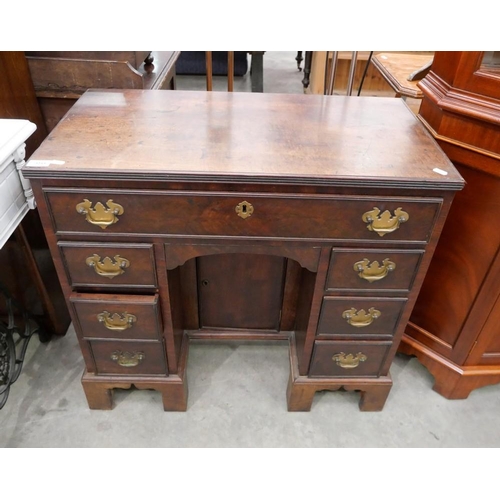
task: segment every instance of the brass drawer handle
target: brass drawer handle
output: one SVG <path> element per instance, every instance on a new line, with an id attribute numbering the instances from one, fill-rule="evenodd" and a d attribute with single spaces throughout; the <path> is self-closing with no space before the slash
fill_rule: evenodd
<path id="1" fill-rule="evenodd" d="M 235 208 L 235 210 L 238 216 L 244 219 L 245 219 L 251 216 L 254 212 L 254 208 L 252 204 L 246 201 L 241 201 Z"/>
<path id="2" fill-rule="evenodd" d="M 92 208 L 92 202 L 85 198 L 84 201 L 76 205 L 76 211 L 81 214 L 85 215 L 87 221 L 91 224 L 96 225 L 104 229 L 118 221 L 117 215 L 121 215 L 125 212 L 123 208 L 120 204 L 114 203 L 111 199 L 106 202 L 107 210 L 101 202 L 97 202 L 94 208 Z"/>
<path id="3" fill-rule="evenodd" d="M 358 352 L 356 355 L 352 354 L 346 354 L 343 352 L 335 354 L 331 359 L 336 362 L 336 364 L 342 368 L 346 369 L 350 369 L 355 368 L 359 365 L 359 363 L 367 360 L 367 356 L 361 352 Z"/>
<path id="4" fill-rule="evenodd" d="M 366 257 L 361 261 L 359 261 L 354 264 L 354 270 L 359 273 L 357 274 L 362 278 L 366 280 L 371 283 L 372 282 L 380 280 L 386 277 L 390 271 L 395 270 L 396 264 L 387 258 L 382 261 L 382 265 L 377 261 L 370 262 Z"/>
<path id="5" fill-rule="evenodd" d="M 111 355 L 111 359 L 119 365 L 123 367 L 134 367 L 138 365 L 144 360 L 145 354 L 142 352 L 114 351 Z"/>
<path id="6" fill-rule="evenodd" d="M 104 311 L 96 316 L 98 321 L 104 325 L 107 329 L 115 331 L 123 331 L 127 329 L 132 327 L 137 320 L 136 316 L 131 314 L 125 313 L 120 314 L 116 313 L 111 314 L 109 311 Z"/>
<path id="7" fill-rule="evenodd" d="M 347 320 L 350 325 L 357 327 L 365 327 L 370 325 L 373 321 L 381 316 L 381 312 L 372 307 L 368 310 L 368 314 L 364 309 L 358 311 L 354 308 L 347 310 L 342 313 L 342 317 Z"/>
<path id="8" fill-rule="evenodd" d="M 367 212 L 362 215 L 363 222 L 368 223 L 367 227 L 370 231 L 374 231 L 382 237 L 386 234 L 396 231 L 401 224 L 409 220 L 409 214 L 401 209 L 401 206 L 394 211 L 394 216 L 391 215 L 390 211 L 386 210 L 379 216 L 381 210 L 374 206 L 373 210 Z"/>
<path id="9" fill-rule="evenodd" d="M 104 277 L 111 279 L 115 277 L 124 273 L 126 268 L 130 267 L 130 263 L 128 260 L 117 255 L 112 259 L 110 257 L 106 257 L 101 260 L 101 258 L 98 254 L 94 254 L 94 255 L 86 259 L 86 264 L 90 267 L 92 267 L 97 274 Z"/>

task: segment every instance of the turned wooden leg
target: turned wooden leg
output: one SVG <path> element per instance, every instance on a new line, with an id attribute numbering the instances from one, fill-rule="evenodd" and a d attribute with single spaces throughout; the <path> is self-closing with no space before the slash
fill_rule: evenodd
<path id="1" fill-rule="evenodd" d="M 307 89 L 310 83 L 310 76 L 312 65 L 312 51 L 306 51 L 305 53 L 304 72 L 304 76 L 302 82 L 304 90 Z"/>
<path id="2" fill-rule="evenodd" d="M 88 405 L 90 409 L 111 410 L 113 406 L 112 390 L 106 388 L 102 385 L 82 380 L 82 385 L 87 399 Z"/>
<path id="3" fill-rule="evenodd" d="M 297 51 L 297 55 L 295 59 L 297 63 L 297 67 L 300 72 L 301 70 L 301 63 L 303 59 L 302 55 L 302 51 Z"/>

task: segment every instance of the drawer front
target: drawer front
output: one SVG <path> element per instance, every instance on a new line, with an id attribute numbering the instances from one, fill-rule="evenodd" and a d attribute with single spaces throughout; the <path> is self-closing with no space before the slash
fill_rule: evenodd
<path id="1" fill-rule="evenodd" d="M 381 370 L 389 350 L 392 344 L 389 342 L 347 342 L 325 341 L 316 341 L 315 344 L 309 373 L 309 377 L 376 377 L 382 375 Z"/>
<path id="2" fill-rule="evenodd" d="M 71 294 L 70 301 L 75 312 L 75 323 L 81 336 L 88 338 L 103 338 L 161 340 L 162 336 L 161 322 L 159 308 L 159 295 L 152 296 L 128 295 L 118 296 L 99 294 L 88 295 L 82 294 Z"/>
<path id="3" fill-rule="evenodd" d="M 207 193 L 144 191 L 110 191 L 75 190 L 63 191 L 47 189 L 45 193 L 51 211 L 56 232 L 60 234 L 78 232 L 109 234 L 199 235 L 215 236 L 276 237 L 381 241 L 428 241 L 435 220 L 441 205 L 441 199 L 387 198 L 334 196 L 274 195 L 259 193 Z"/>
<path id="4" fill-rule="evenodd" d="M 411 288 L 424 252 L 423 250 L 417 251 L 379 250 L 337 249 L 333 248 L 326 284 L 326 291 L 344 290 L 363 291 L 394 291 L 409 292 Z"/>
<path id="5" fill-rule="evenodd" d="M 90 287 L 115 289 L 126 288 L 157 289 L 157 283 L 154 260 L 153 246 L 148 244 L 116 244 L 59 242 L 59 246 L 70 284 L 76 288 Z"/>
<path id="6" fill-rule="evenodd" d="M 317 330 L 317 335 L 326 335 L 336 337 L 340 336 L 347 337 L 357 337 L 368 335 L 393 336 L 395 332 L 405 305 L 408 299 L 403 298 L 378 298 L 368 297 L 364 298 L 354 297 L 324 297 Z"/>
<path id="7" fill-rule="evenodd" d="M 113 340 L 91 340 L 89 342 L 95 363 L 96 373 L 103 375 L 110 375 L 114 374 L 125 375 L 167 375 L 167 368 L 163 344 L 160 342 L 148 341 L 150 342 L 132 342 Z"/>

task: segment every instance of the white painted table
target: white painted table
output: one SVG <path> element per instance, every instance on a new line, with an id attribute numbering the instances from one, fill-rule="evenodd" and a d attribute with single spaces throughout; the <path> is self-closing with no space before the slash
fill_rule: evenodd
<path id="1" fill-rule="evenodd" d="M 0 250 L 18 226 L 28 211 L 36 207 L 30 182 L 23 177 L 21 170 L 25 164 L 25 142 L 33 133 L 36 129 L 36 125 L 26 120 L 12 119 L 0 119 Z M 32 335 L 39 330 L 39 326 L 30 320 L 28 313 L 21 311 L 2 282 L 0 273 L 0 295 L 4 301 L 7 309 L 8 321 L 0 320 L 0 409 L 5 405 L 11 385 L 16 381 L 22 368 L 27 345 Z M 14 323 L 14 318 L 19 310 L 24 318 L 24 327 L 20 328 Z"/>
<path id="2" fill-rule="evenodd" d="M 4 245 L 21 221 L 29 209 L 34 209 L 36 205 L 29 181 L 23 177 L 21 170 L 25 163 L 25 142 L 33 133 L 36 129 L 36 125 L 27 120 L 11 119 L 0 119 L 0 249 Z"/>

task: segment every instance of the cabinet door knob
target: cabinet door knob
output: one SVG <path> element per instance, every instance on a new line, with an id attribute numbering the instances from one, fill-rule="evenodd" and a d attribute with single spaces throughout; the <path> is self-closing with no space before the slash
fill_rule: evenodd
<path id="1" fill-rule="evenodd" d="M 86 220 L 91 224 L 96 225 L 104 229 L 118 221 L 117 215 L 121 215 L 124 213 L 124 209 L 121 205 L 114 203 L 111 199 L 106 202 L 107 208 L 100 202 L 96 203 L 94 208 L 92 208 L 92 202 L 85 198 L 84 201 L 76 205 L 76 211 L 85 216 Z"/>
<path id="2" fill-rule="evenodd" d="M 368 230 L 374 231 L 382 237 L 386 234 L 396 231 L 401 226 L 399 225 L 409 220 L 409 214 L 401 209 L 401 206 L 394 211 L 394 217 L 388 209 L 380 215 L 381 210 L 374 206 L 373 210 L 366 212 L 362 215 L 362 219 L 367 225 Z"/>
<path id="3" fill-rule="evenodd" d="M 342 313 L 342 317 L 347 320 L 350 325 L 357 327 L 364 327 L 368 326 L 376 319 L 381 316 L 381 312 L 372 307 L 366 313 L 364 309 L 358 311 L 354 308 L 347 310 Z"/>
<path id="4" fill-rule="evenodd" d="M 355 368 L 359 365 L 359 363 L 367 360 L 367 356 L 361 352 L 359 352 L 356 354 L 346 354 L 342 352 L 335 354 L 331 359 L 336 362 L 336 364 L 342 368 L 346 369 L 350 369 Z"/>
<path id="5" fill-rule="evenodd" d="M 357 274 L 362 278 L 369 282 L 372 282 L 380 280 L 386 277 L 390 271 L 395 270 L 396 264 L 387 258 L 382 261 L 382 265 L 377 261 L 370 262 L 366 257 L 361 261 L 359 261 L 354 264 L 354 270 L 359 273 Z"/>
<path id="6" fill-rule="evenodd" d="M 137 320 L 136 316 L 131 314 L 125 313 L 120 314 L 118 313 L 111 313 L 107 311 L 103 311 L 103 312 L 97 315 L 98 321 L 104 325 L 107 329 L 115 331 L 123 331 L 127 329 L 132 327 Z"/>
<path id="7" fill-rule="evenodd" d="M 86 263 L 88 266 L 93 268 L 98 275 L 112 279 L 115 277 L 124 273 L 126 268 L 130 267 L 130 263 L 128 260 L 117 255 L 112 259 L 109 257 L 104 257 L 103 259 L 97 254 L 93 254 L 93 256 L 87 258 Z"/>

